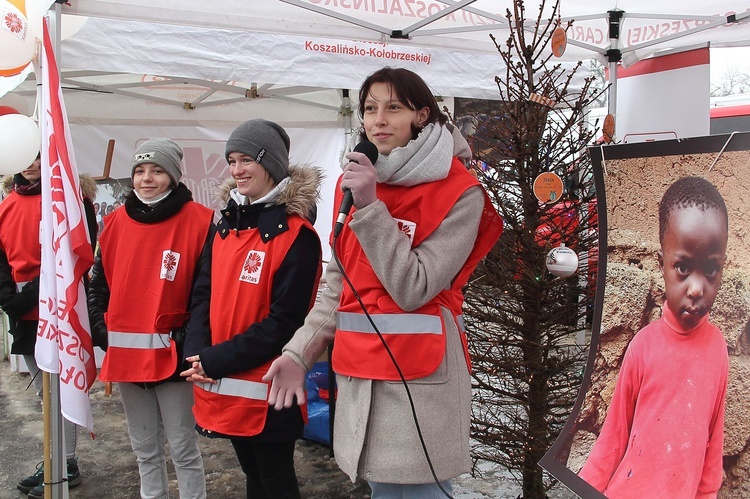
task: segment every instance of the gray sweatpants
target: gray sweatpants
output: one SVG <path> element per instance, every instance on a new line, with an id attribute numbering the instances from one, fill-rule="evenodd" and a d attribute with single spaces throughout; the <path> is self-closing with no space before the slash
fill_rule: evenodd
<path id="1" fill-rule="evenodd" d="M 131 383 L 117 383 L 127 418 L 129 435 L 139 468 L 141 487 L 140 491 L 142 499 L 155 499 L 168 498 L 168 483 L 165 445 L 168 441 L 171 458 L 174 465 L 181 499 L 206 499 L 206 490 L 204 468 L 199 446 L 192 409 L 193 403 L 193 384 L 183 381 L 163 383 L 153 388 L 145 389 Z"/>

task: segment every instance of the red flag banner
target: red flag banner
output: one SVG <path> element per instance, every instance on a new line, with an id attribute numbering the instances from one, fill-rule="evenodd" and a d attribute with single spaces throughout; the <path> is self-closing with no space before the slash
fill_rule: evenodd
<path id="1" fill-rule="evenodd" d="M 93 263 L 93 254 L 90 242 L 76 164 L 61 90 L 58 70 L 48 28 L 45 21 L 41 71 L 42 93 L 40 119 L 42 134 L 41 168 L 42 190 L 42 215 L 40 236 L 42 249 L 40 280 L 39 324 L 35 354 L 40 369 L 59 374 L 61 410 L 65 418 L 93 432 L 93 421 L 88 393 L 96 377 L 96 367 L 88 317 L 83 277 Z"/>

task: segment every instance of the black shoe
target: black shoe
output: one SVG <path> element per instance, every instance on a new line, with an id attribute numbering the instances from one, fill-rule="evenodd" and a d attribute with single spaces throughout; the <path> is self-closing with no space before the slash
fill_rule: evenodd
<path id="1" fill-rule="evenodd" d="M 43 483 L 35 487 L 28 492 L 28 497 L 31 499 L 44 499 L 44 485 Z"/>
<path id="2" fill-rule="evenodd" d="M 80 473 L 76 458 L 67 458 L 67 476 L 68 488 L 71 489 L 76 487 L 81 484 L 82 479 Z"/>
<path id="3" fill-rule="evenodd" d="M 76 458 L 69 458 L 67 461 L 67 479 L 68 489 L 72 489 L 81 484 L 82 481 Z M 43 469 L 42 472 L 42 477 L 40 483 L 27 492 L 30 499 L 44 499 Z"/>
<path id="4" fill-rule="evenodd" d="M 37 469 L 34 474 L 29 476 L 18 482 L 17 489 L 25 493 L 29 493 L 33 489 L 38 486 L 42 486 L 44 479 L 44 473 L 43 462 L 37 463 Z"/>

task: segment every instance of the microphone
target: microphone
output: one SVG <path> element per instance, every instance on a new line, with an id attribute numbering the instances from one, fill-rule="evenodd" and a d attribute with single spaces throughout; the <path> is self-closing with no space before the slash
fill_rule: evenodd
<path id="1" fill-rule="evenodd" d="M 338 236 L 342 229 L 347 216 L 351 210 L 353 202 L 353 197 L 350 189 L 345 188 L 334 228 L 334 237 Z M 366 141 L 362 141 L 355 146 L 354 151 L 364 153 L 371 162 L 374 165 L 378 157 L 378 149 L 372 142 Z"/>

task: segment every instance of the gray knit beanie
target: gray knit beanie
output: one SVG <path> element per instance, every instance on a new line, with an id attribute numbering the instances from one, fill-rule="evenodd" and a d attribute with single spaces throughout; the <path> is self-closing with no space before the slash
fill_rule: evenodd
<path id="1" fill-rule="evenodd" d="M 146 163 L 153 163 L 159 166 L 171 177 L 173 189 L 179 184 L 182 174 L 180 164 L 183 157 L 183 152 L 179 145 L 167 138 L 156 138 L 148 140 L 138 147 L 135 152 L 132 159 L 131 180 L 134 176 L 135 168 L 139 165 Z"/>
<path id="2" fill-rule="evenodd" d="M 277 184 L 288 176 L 289 166 L 289 156 L 290 140 L 287 133 L 279 124 L 263 119 L 254 119 L 245 122 L 234 130 L 226 142 L 225 155 L 228 162 L 230 153 L 237 152 L 250 156 L 265 168 Z"/>

